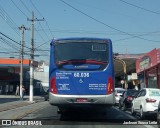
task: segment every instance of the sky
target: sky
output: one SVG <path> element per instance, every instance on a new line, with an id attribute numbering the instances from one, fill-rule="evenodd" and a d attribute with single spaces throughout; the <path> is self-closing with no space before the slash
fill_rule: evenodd
<path id="1" fill-rule="evenodd" d="M 117 53 L 124 54 L 133 54 L 146 53 L 150 51 L 155 48 L 160 48 L 160 10 L 159 6 L 160 4 L 160 0 L 104 0 L 0 0 L 0 45 L 1 43 L 0 52 L 0 57 L 12 57 L 19 58 L 20 45 L 22 38 L 22 31 L 18 30 L 20 26 L 24 25 L 27 28 L 24 32 L 24 43 L 25 41 L 24 50 L 24 58 L 30 58 L 29 54 L 31 45 L 31 24 L 32 12 L 34 12 L 35 19 L 34 26 L 34 39 L 35 55 L 35 60 L 39 61 L 42 60 L 49 62 L 49 55 L 50 43 L 53 38 L 81 37 L 86 37 L 107 38 L 111 39 L 113 43 L 113 51 Z"/>

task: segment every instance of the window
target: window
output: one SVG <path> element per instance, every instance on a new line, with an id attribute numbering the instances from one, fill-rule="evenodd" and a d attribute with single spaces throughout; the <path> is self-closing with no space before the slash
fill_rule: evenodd
<path id="1" fill-rule="evenodd" d="M 55 43 L 55 62 L 59 61 L 74 60 L 93 60 L 107 62 L 109 61 L 109 51 L 108 44 L 106 43 L 98 43 L 98 41 L 96 42 L 82 42 L 84 43 L 79 42 L 61 43 Z"/>
<path id="2" fill-rule="evenodd" d="M 142 96 L 141 95 L 141 91 L 140 91 L 137 96 L 138 97 Z"/>
<path id="3" fill-rule="evenodd" d="M 142 90 L 140 96 L 145 96 L 146 94 L 146 90 Z"/>
<path id="4" fill-rule="evenodd" d="M 158 90 L 149 90 L 149 96 L 160 96 L 160 91 Z"/>

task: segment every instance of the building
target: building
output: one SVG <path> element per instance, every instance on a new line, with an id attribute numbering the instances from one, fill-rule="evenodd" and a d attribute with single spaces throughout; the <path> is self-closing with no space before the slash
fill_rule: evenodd
<path id="1" fill-rule="evenodd" d="M 20 60 L 15 58 L 0 58 L 0 94 L 3 95 L 11 95 L 15 94 L 17 84 L 18 85 L 20 85 Z M 30 68 L 30 60 L 28 59 L 24 59 L 23 62 L 23 85 L 25 86 L 26 90 L 26 94 L 29 94 L 30 76 L 29 72 Z M 36 61 L 35 60 L 33 64 L 35 68 L 36 67 L 38 66 L 38 62 Z"/>
<path id="2" fill-rule="evenodd" d="M 156 49 L 154 49 L 148 53 L 147 53 L 140 58 L 136 61 L 136 71 L 138 75 L 138 79 L 140 79 L 140 81 L 144 82 L 146 86 L 146 87 L 151 88 L 160 88 L 160 48 L 158 49 L 154 48 Z"/>
<path id="3" fill-rule="evenodd" d="M 42 65 L 38 65 L 38 66 L 34 71 L 34 78 L 36 82 L 35 84 L 36 84 L 35 88 L 36 86 L 35 90 L 37 90 L 35 95 L 43 95 L 44 92 L 48 92 L 47 91 L 49 88 L 49 65 L 47 63 L 43 62 Z"/>

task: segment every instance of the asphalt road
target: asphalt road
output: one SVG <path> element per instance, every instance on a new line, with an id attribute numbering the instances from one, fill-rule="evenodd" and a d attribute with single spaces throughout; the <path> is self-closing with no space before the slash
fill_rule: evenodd
<path id="1" fill-rule="evenodd" d="M 31 114 L 25 117 L 24 119 L 37 119 L 54 120 L 58 120 L 59 122 L 63 121 L 70 122 L 78 122 L 76 121 L 85 122 L 97 122 L 101 123 L 103 122 L 107 122 L 109 121 L 113 123 L 119 120 L 126 120 L 130 119 L 132 120 L 136 119 L 136 118 L 128 114 L 118 110 L 118 109 L 114 107 L 110 108 L 102 108 L 98 109 L 92 108 L 72 108 L 64 113 L 65 114 L 57 114 L 57 107 L 53 106 L 52 106 L 48 104 L 45 108 L 41 109 L 41 110 Z"/>
<path id="2" fill-rule="evenodd" d="M 57 107 L 53 106 L 52 106 L 47 102 L 49 101 L 44 101 L 46 102 L 41 102 L 30 105 L 29 106 L 25 108 L 27 110 L 31 109 L 31 110 L 35 109 L 35 111 L 31 111 L 30 113 L 23 115 L 20 116 L 24 122 L 25 121 L 31 120 L 34 121 L 38 121 L 43 125 L 41 126 L 36 126 L 39 128 L 48 128 L 52 127 L 67 128 L 65 127 L 72 128 L 107 128 L 134 128 L 157 128 L 157 126 L 155 125 L 134 125 L 122 124 L 126 122 L 127 124 L 130 120 L 130 123 L 132 123 L 140 121 L 138 118 L 139 117 L 133 117 L 130 113 L 129 111 L 124 111 L 126 112 L 120 110 L 116 107 L 113 107 L 109 109 L 108 108 L 104 108 L 103 111 L 98 109 L 93 108 L 87 109 L 89 108 L 84 109 L 80 108 L 76 109 L 72 109 L 68 111 L 66 111 L 63 115 L 59 114 L 57 114 Z M 12 126 L 12 128 L 16 128 L 21 127 L 25 128 L 34 127 L 32 126 Z M 9 112 L 13 114 L 13 111 L 11 111 Z M 20 109 L 17 109 L 17 113 L 19 110 Z M 151 121 L 155 121 L 153 120 L 155 119 L 151 120 Z M 148 122 L 150 122 L 149 121 L 145 121 Z M 24 107 L 23 110 L 24 111 Z M 37 111 L 36 109 L 37 107 Z"/>
<path id="3" fill-rule="evenodd" d="M 137 117 L 133 117 L 130 113 L 129 111 L 124 111 L 126 112 L 120 110 L 116 107 L 106 108 L 99 110 L 94 109 L 96 108 L 89 108 L 91 109 L 86 108 L 86 109 L 81 108 L 75 109 L 72 108 L 64 113 L 65 114 L 57 114 L 57 107 L 53 106 L 52 106 L 48 104 L 48 105 L 39 111 L 37 111 L 23 118 L 24 119 L 29 119 L 42 120 L 42 121 L 46 126 L 46 124 L 54 126 L 57 125 L 63 126 L 67 126 L 78 127 L 86 125 L 86 126 L 91 127 L 97 128 L 106 127 L 107 124 L 107 128 L 110 127 L 119 127 L 124 127 L 128 128 L 130 126 L 128 125 L 122 124 L 125 122 L 138 122 L 139 120 L 137 115 Z M 141 125 L 130 125 L 131 128 L 137 127 L 135 128 L 141 127 L 141 128 L 145 127 L 150 128 L 155 128 L 155 126 L 153 125 L 145 125 L 147 126 Z M 153 120 L 151 120 L 149 121 L 154 122 L 154 118 Z M 147 123 L 148 121 L 148 120 L 146 121 Z"/>

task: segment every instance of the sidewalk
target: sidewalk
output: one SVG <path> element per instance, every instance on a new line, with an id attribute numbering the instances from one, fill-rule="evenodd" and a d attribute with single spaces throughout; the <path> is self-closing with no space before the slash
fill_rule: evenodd
<path id="1" fill-rule="evenodd" d="M 40 96 L 35 96 L 33 97 L 33 101 L 29 101 L 29 96 L 25 96 L 23 101 L 20 100 L 19 96 L 9 95 L 0 95 L 0 112 L 9 110 L 14 109 L 16 108 L 25 106 L 30 105 L 34 103 L 40 102 L 44 101 L 44 98 Z M 3 103 L 2 99 L 3 100 L 5 100 L 8 102 Z"/>

